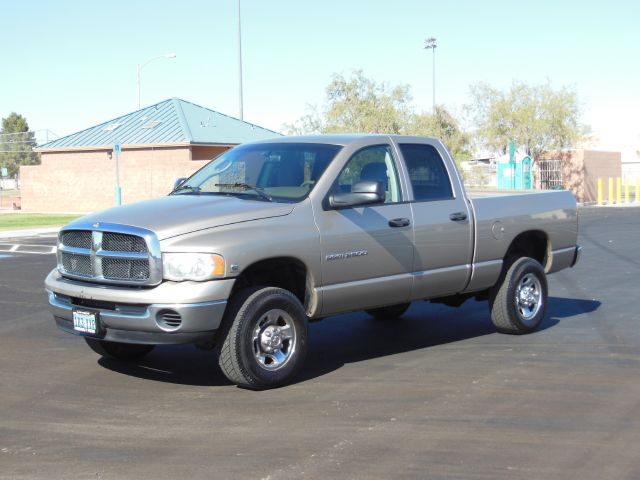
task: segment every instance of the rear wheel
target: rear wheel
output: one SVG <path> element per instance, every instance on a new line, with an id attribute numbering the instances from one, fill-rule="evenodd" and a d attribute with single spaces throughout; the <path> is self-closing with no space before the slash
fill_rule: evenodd
<path id="1" fill-rule="evenodd" d="M 154 345 L 132 344 L 100 340 L 88 337 L 84 337 L 85 341 L 93 351 L 104 357 L 120 360 L 135 360 L 143 357 L 153 350 L 155 346 Z"/>
<path id="2" fill-rule="evenodd" d="M 501 277 L 500 281 L 494 286 L 490 300 L 491 318 L 498 331 L 510 334 L 525 334 L 534 331 L 544 319 L 548 300 L 548 290 L 546 276 L 540 263 L 531 258 L 525 257 L 515 260 Z"/>
<path id="3" fill-rule="evenodd" d="M 367 309 L 366 312 L 374 318 L 379 320 L 394 319 L 403 315 L 409 307 L 411 303 L 403 303 L 394 305 L 372 309 Z"/>
<path id="4" fill-rule="evenodd" d="M 307 350 L 307 319 L 304 309 L 297 297 L 288 291 L 280 288 L 271 287 L 261 288 L 244 289 L 235 295 L 225 313 L 219 357 L 219 365 L 227 378 L 239 386 L 254 389 L 268 389 L 284 384 L 291 380 L 303 365 Z"/>

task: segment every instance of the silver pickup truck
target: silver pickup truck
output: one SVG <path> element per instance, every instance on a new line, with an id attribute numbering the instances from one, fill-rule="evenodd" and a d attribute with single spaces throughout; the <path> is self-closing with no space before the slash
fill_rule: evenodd
<path id="1" fill-rule="evenodd" d="M 289 382 L 303 364 L 308 348 L 307 321 L 356 310 L 365 310 L 374 317 L 390 320 L 403 314 L 412 301 L 427 300 L 458 306 L 468 298 L 487 299 L 491 317 L 498 331 L 513 334 L 532 333 L 544 318 L 548 299 L 546 275 L 574 265 L 579 260 L 577 208 L 573 195 L 566 191 L 468 195 L 451 156 L 439 140 L 422 137 L 375 135 L 335 135 L 329 136 L 285 137 L 235 147 L 212 161 L 187 179 L 181 179 L 169 196 L 87 215 L 61 229 L 58 240 L 58 266 L 46 277 L 46 290 L 56 323 L 63 330 L 82 336 L 97 354 L 121 360 L 139 359 L 160 344 L 190 343 L 215 350 L 221 370 L 233 382 L 246 388 L 265 389 Z"/>

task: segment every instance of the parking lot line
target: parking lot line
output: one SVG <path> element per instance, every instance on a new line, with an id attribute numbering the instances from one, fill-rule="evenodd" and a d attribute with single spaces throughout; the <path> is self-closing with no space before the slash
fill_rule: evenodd
<path id="1" fill-rule="evenodd" d="M 55 254 L 57 250 L 57 246 L 44 245 L 22 244 L 18 244 L 0 243 L 0 252 L 9 253 L 16 253 L 37 254 L 42 255 Z"/>

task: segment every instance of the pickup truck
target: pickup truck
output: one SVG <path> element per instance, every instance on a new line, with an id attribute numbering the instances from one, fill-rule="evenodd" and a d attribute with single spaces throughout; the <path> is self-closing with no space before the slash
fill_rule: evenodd
<path id="1" fill-rule="evenodd" d="M 223 373 L 235 384 L 249 389 L 265 389 L 289 383 L 303 364 L 308 348 L 308 321 L 363 309 L 376 318 L 390 320 L 402 315 L 413 301 L 426 300 L 457 306 L 469 298 L 488 301 L 490 316 L 498 331 L 510 334 L 532 333 L 544 318 L 549 298 L 546 275 L 575 265 L 579 258 L 577 206 L 573 195 L 568 191 L 468 194 L 451 156 L 439 139 L 390 135 L 321 135 L 280 138 L 237 146 L 211 161 L 188 179 L 180 179 L 170 195 L 85 216 L 59 230 L 56 268 L 46 277 L 45 286 L 56 323 L 63 330 L 81 336 L 99 355 L 125 361 L 139 360 L 157 345 L 187 343 L 214 350 Z"/>

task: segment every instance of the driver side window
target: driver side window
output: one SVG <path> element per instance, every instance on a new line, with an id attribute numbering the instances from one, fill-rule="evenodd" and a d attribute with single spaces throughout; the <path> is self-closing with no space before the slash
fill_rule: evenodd
<path id="1" fill-rule="evenodd" d="M 386 145 L 379 145 L 377 146 L 367 147 L 355 153 L 347 163 L 338 178 L 336 193 L 347 193 L 351 192 L 352 186 L 359 181 L 377 181 L 382 183 L 385 191 L 385 203 L 396 203 L 401 201 L 401 197 L 398 178 L 392 153 L 390 147 Z"/>

